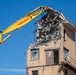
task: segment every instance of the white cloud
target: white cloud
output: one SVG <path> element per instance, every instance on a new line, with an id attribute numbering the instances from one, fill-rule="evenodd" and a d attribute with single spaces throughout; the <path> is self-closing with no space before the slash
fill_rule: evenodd
<path id="1" fill-rule="evenodd" d="M 18 73 L 25 73 L 25 69 L 10 69 L 0 68 L 0 72 L 12 72 L 15 73 L 13 72 Z"/>
<path id="2" fill-rule="evenodd" d="M 4 64 L 2 65 L 4 66 L 8 66 L 8 64 L 6 63 Z"/>

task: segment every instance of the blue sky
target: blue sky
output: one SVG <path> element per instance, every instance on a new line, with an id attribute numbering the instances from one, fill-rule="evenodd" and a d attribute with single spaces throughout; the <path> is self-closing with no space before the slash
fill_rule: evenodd
<path id="1" fill-rule="evenodd" d="M 21 28 L 21 29 L 17 31 L 12 33 L 12 35 L 9 39 L 4 42 L 4 44 L 0 45 L 0 75 L 25 75 L 26 61 L 25 59 L 26 57 L 25 51 L 28 49 L 29 44 L 34 42 L 35 40 L 34 41 L 35 36 L 33 32 L 35 30 L 35 26 L 34 24 L 39 18 L 38 16 L 37 18 L 33 20 L 29 23 Z M 71 17 L 76 23 L 76 0 L 0 0 L 0 30 L 3 30 L 9 26 L 13 23 L 21 18 L 34 9 L 39 6 L 48 6 L 53 8 L 63 13 L 66 18 Z"/>

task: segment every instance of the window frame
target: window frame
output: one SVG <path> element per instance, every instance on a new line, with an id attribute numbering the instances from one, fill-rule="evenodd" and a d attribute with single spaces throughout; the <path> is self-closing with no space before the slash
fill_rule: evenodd
<path id="1" fill-rule="evenodd" d="M 54 65 L 58 65 L 59 63 L 59 50 L 57 49 L 53 51 L 54 55 Z M 56 56 L 56 51 L 57 53 L 57 58 Z M 57 62 L 56 60 L 57 59 Z"/>
<path id="2" fill-rule="evenodd" d="M 45 50 L 45 52 L 46 56 L 45 54 L 46 58 L 45 56 L 46 60 L 50 60 L 49 59 L 48 57 L 49 53 L 47 56 L 46 52 L 51 51 L 52 51 L 52 55 L 51 60 L 54 61 L 50 63 L 52 64 L 49 64 L 48 61 L 46 61 L 46 65 L 54 65 L 58 65 L 60 60 L 59 61 L 59 48 L 57 49 L 53 49 Z M 57 56 L 58 55 L 57 59 L 58 59 L 57 61 L 59 62 L 56 62 L 55 57 L 56 59 L 55 54 L 56 50 L 58 52 Z M 48 64 L 47 64 L 47 63 L 48 63 Z"/>
<path id="3" fill-rule="evenodd" d="M 69 55 L 69 50 L 64 47 L 64 51 L 63 49 L 64 53 L 64 60 L 67 60 L 67 56 Z"/>
<path id="4" fill-rule="evenodd" d="M 38 70 L 33 70 L 32 73 L 32 75 L 39 75 L 38 74 Z M 33 73 L 34 73 L 35 74 L 33 74 Z"/>
<path id="5" fill-rule="evenodd" d="M 31 49 L 31 60 L 38 60 L 39 58 L 39 49 Z M 37 55 L 35 55 L 35 52 L 37 52 Z M 37 57 L 36 58 L 36 56 L 37 56 Z"/>

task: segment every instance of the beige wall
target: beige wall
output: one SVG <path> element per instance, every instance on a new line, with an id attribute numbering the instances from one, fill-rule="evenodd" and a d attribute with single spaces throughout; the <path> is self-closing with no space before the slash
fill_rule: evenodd
<path id="1" fill-rule="evenodd" d="M 28 74 L 26 75 L 32 75 L 32 71 L 37 70 L 38 70 L 38 75 L 65 75 L 64 72 L 65 68 L 67 71 L 67 75 L 76 75 L 76 72 L 73 71 L 65 67 L 62 67 L 60 72 L 59 73 L 60 65 L 54 65 L 52 66 L 48 66 L 38 67 L 34 67 L 30 68 L 27 70 Z"/>
<path id="2" fill-rule="evenodd" d="M 66 40 L 63 45 L 63 46 L 69 50 L 69 56 L 73 58 L 74 60 L 75 58 L 75 43 L 74 32 L 73 32 L 64 26 L 64 28 L 66 31 Z"/>
<path id="3" fill-rule="evenodd" d="M 38 70 L 38 75 L 56 75 L 59 74 L 57 75 L 61 74 L 59 75 L 63 75 L 63 72 L 61 72 L 58 74 L 58 73 L 59 66 L 46 66 L 44 67 L 37 67 L 28 69 L 28 71 L 29 75 L 32 75 L 32 71 L 34 70 Z"/>
<path id="4" fill-rule="evenodd" d="M 45 52 L 45 48 L 47 50 L 48 49 L 55 48 L 59 47 L 59 60 L 61 64 L 61 61 L 64 61 L 64 54 L 63 49 L 64 47 L 68 49 L 69 51 L 69 56 L 75 59 L 75 46 L 74 37 L 74 33 L 70 30 L 61 24 L 62 28 L 61 26 L 62 34 L 62 36 L 60 40 L 58 40 L 56 44 L 52 41 L 46 46 L 47 45 L 43 46 L 39 46 L 38 49 L 39 47 L 39 59 L 35 60 L 31 60 L 31 52 L 30 47 L 27 51 L 27 65 L 25 66 L 29 67 L 28 71 L 29 75 L 32 75 L 32 70 L 38 70 L 39 72 L 38 71 L 39 75 L 57 75 L 58 71 L 60 66 L 58 65 L 59 66 L 55 65 L 51 66 L 46 66 Z M 63 31 L 65 27 L 66 31 L 66 34 L 67 32 L 66 37 L 66 41 L 64 41 L 64 39 L 63 34 L 64 36 Z M 67 75 L 76 75 L 68 69 L 69 71 L 68 70 L 69 74 Z M 60 75 L 64 75 L 63 71 L 62 71 L 58 74 Z"/>
<path id="5" fill-rule="evenodd" d="M 69 50 L 69 56 L 71 57 L 75 60 L 76 59 L 75 54 L 75 33 L 64 25 L 61 24 L 62 28 L 61 26 L 62 33 L 61 31 L 62 35 L 61 40 L 60 53 L 60 61 L 63 61 L 64 59 L 64 47 Z M 65 37 L 66 41 L 64 41 L 64 28 L 66 30 L 66 34 Z"/>
<path id="6" fill-rule="evenodd" d="M 37 60 L 31 60 L 31 52 L 30 48 L 27 52 L 27 66 L 29 67 L 33 66 L 37 66 L 46 65 L 45 60 L 46 62 L 45 55 L 45 49 L 48 50 L 46 49 L 56 48 L 60 47 L 60 40 L 58 40 L 56 44 L 52 41 L 53 42 L 50 42 L 48 46 L 39 46 L 39 59 Z"/>
<path id="7" fill-rule="evenodd" d="M 27 67 L 31 67 L 28 69 L 28 73 L 29 71 L 30 75 L 33 75 L 31 74 L 32 70 L 38 70 L 39 72 L 38 71 L 39 75 L 48 75 L 46 74 L 51 75 L 49 74 L 57 75 L 59 67 L 60 66 L 54 65 L 56 66 L 52 65 L 54 66 L 46 66 L 46 61 L 45 54 L 45 50 L 47 50 L 53 48 L 58 48 L 59 47 L 60 48 L 61 43 L 60 42 L 62 41 L 58 40 L 56 44 L 52 41 L 53 42 L 50 42 L 48 46 L 39 46 L 39 59 L 37 60 L 31 60 L 31 52 L 30 48 L 27 52 Z M 36 67 L 35 68 L 35 66 L 36 66 Z M 37 66 L 38 66 L 38 67 L 37 68 Z M 63 74 L 62 73 L 62 75 L 63 75 Z"/>
<path id="8" fill-rule="evenodd" d="M 65 68 L 67 71 L 67 75 L 76 75 L 76 72 L 73 71 L 67 68 Z"/>

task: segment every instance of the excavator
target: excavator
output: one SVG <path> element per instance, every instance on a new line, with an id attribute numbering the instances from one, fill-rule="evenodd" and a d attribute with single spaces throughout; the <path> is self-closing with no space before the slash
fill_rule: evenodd
<path id="1" fill-rule="evenodd" d="M 4 41 L 8 39 L 11 35 L 12 34 L 7 35 L 3 40 L 2 37 L 2 36 L 8 33 L 21 28 L 21 27 L 25 25 L 32 20 L 42 13 L 45 12 L 47 12 L 48 7 L 46 6 L 40 6 L 38 7 L 29 13 L 25 16 L 14 23 L 7 28 L 2 31 L 0 31 L 0 44 L 3 44 Z"/>

